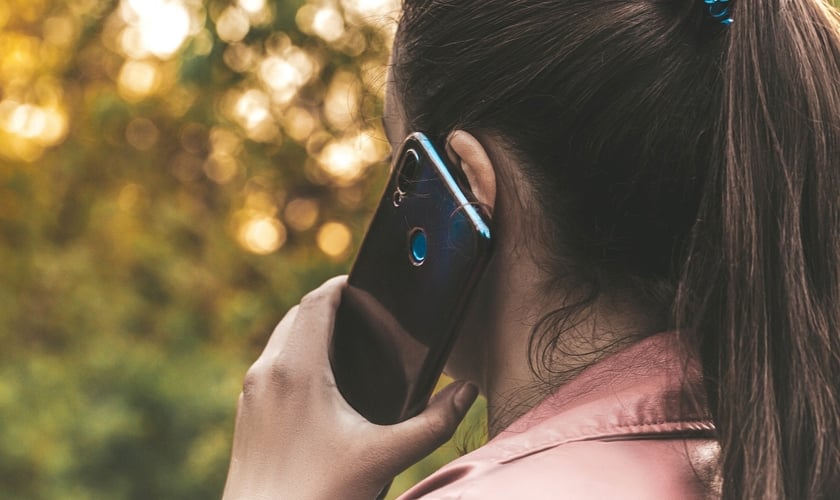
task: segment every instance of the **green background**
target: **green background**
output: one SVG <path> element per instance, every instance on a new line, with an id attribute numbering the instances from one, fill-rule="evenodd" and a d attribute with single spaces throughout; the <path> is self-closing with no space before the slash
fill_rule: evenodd
<path id="1" fill-rule="evenodd" d="M 326 278 L 347 271 L 386 175 L 388 147 L 379 124 L 386 63 L 397 5 L 393 0 L 302 1 L 81 0 L 0 0 L 0 407 L 0 497 L 25 499 L 220 498 L 230 452 L 235 406 L 244 373 L 285 311 Z M 479 404 L 454 441 L 396 479 L 391 497 L 457 455 L 457 443 L 482 440 Z"/>

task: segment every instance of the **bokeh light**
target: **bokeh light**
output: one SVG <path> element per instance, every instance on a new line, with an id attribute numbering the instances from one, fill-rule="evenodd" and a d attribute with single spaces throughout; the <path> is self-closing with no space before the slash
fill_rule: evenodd
<path id="1" fill-rule="evenodd" d="M 135 101 L 140 100 L 150 95 L 156 91 L 160 85 L 161 77 L 157 66 L 154 62 L 129 60 L 125 62 L 120 70 L 118 78 L 119 90 L 123 98 L 130 101 Z"/>
<path id="2" fill-rule="evenodd" d="M 159 137 L 159 131 L 154 122 L 146 118 L 135 118 L 128 123 L 125 134 L 127 142 L 137 150 L 144 151 L 151 149 L 157 144 Z"/>
<path id="3" fill-rule="evenodd" d="M 234 71 L 239 73 L 243 73 L 251 69 L 256 62 L 258 56 L 254 48 L 242 43 L 234 43 L 225 48 L 223 59 L 227 66 Z"/>
<path id="4" fill-rule="evenodd" d="M 317 124 L 315 117 L 310 112 L 303 108 L 299 107 L 292 107 L 283 112 L 283 118 L 284 128 L 287 134 L 295 140 L 302 143 L 311 136 L 315 129 Z"/>
<path id="5" fill-rule="evenodd" d="M 220 126 L 218 126 L 211 129 L 209 136 L 209 139 L 213 152 L 219 154 L 237 155 L 242 148 L 242 139 L 235 133 L 227 129 Z"/>
<path id="6" fill-rule="evenodd" d="M 257 131 L 266 124 L 272 122 L 273 118 L 270 111 L 270 102 L 268 96 L 260 90 L 256 89 L 249 89 L 240 95 L 234 106 L 234 112 L 235 116 L 243 128 L 248 132 Z"/>
<path id="7" fill-rule="evenodd" d="M 0 148 L 0 156 L 27 161 L 34 161 L 39 159 L 45 148 L 59 144 L 65 139 L 68 129 L 67 117 L 64 110 L 60 108 L 23 103 L 8 99 L 0 102 L 0 145 L 6 144 L 6 148 Z M 10 142 L 4 141 L 3 134 Z"/>
<path id="8" fill-rule="evenodd" d="M 0 39 L 0 48 L 3 52 L 3 56 L 0 60 L 0 71 L 3 75 L 4 80 L 9 79 L 13 77 L 21 80 L 30 78 L 38 70 L 42 44 L 39 38 L 20 33 L 9 32 L 11 33 L 3 33 Z"/>
<path id="9" fill-rule="evenodd" d="M 64 116 L 59 110 L 41 107 L 29 104 L 23 104 L 8 100 L 0 102 L 0 122 L 6 131 L 23 139 L 29 139 L 36 140 L 46 146 L 55 144 L 61 140 L 66 132 L 66 121 Z"/>
<path id="10" fill-rule="evenodd" d="M 273 100 L 279 103 L 286 103 L 292 100 L 300 89 L 304 85 L 314 76 L 318 68 L 313 58 L 299 47 L 289 46 L 283 50 L 281 54 L 267 56 L 260 64 L 258 73 L 265 86 L 271 91 Z"/>
<path id="11" fill-rule="evenodd" d="M 318 247 L 327 255 L 335 258 L 340 257 L 347 252 L 352 241 L 352 234 L 347 226 L 339 222 L 332 222 L 324 223 L 318 231 L 317 238 Z"/>
<path id="12" fill-rule="evenodd" d="M 358 117 L 362 89 L 359 80 L 353 73 L 346 71 L 340 71 L 333 76 L 324 99 L 324 111 L 325 117 L 331 126 L 337 129 L 342 130 L 349 127 L 355 123 Z"/>
<path id="13" fill-rule="evenodd" d="M 225 184 L 233 180 L 239 170 L 239 164 L 235 157 L 229 154 L 222 152 L 213 153 L 204 163 L 203 169 L 208 178 L 219 184 Z"/>
<path id="14" fill-rule="evenodd" d="M 162 59 L 168 59 L 180 49 L 191 32 L 191 28 L 195 24 L 193 18 L 199 18 L 196 10 L 191 12 L 180 0 L 122 0 L 120 7 L 120 14 L 123 20 L 127 25 L 119 38 L 123 49 L 131 58 L 142 58 L 148 55 L 153 55 Z"/>
<path id="15" fill-rule="evenodd" d="M 378 140 L 371 131 L 363 131 L 357 135 L 331 141 L 324 146 L 318 158 L 321 168 L 337 185 L 346 185 L 356 181 L 364 175 L 368 167 L 384 157 L 384 150 L 387 146 L 387 141 Z"/>
<path id="16" fill-rule="evenodd" d="M 250 218 L 241 226 L 239 234 L 239 240 L 243 247 L 247 250 L 254 253 L 264 255 L 274 252 L 280 248 L 286 241 L 286 230 L 280 221 L 273 217 L 267 216 L 258 216 Z"/>
<path id="17" fill-rule="evenodd" d="M 216 22 L 216 30 L 219 37 L 224 41 L 229 43 L 238 42 L 245 38 L 250 29 L 250 21 L 247 13 L 242 9 L 236 6 L 230 6 L 223 11 Z"/>
<path id="18" fill-rule="evenodd" d="M 320 163 L 324 170 L 337 181 L 344 182 L 353 181 L 361 175 L 363 165 L 353 145 L 348 141 L 334 141 L 327 145 L 323 150 L 320 156 Z"/>
<path id="19" fill-rule="evenodd" d="M 328 5 L 319 8 L 314 12 L 311 23 L 312 31 L 318 36 L 328 42 L 333 42 L 339 39 L 343 35 L 345 30 L 343 17 L 338 10 Z"/>
<path id="20" fill-rule="evenodd" d="M 287 205 L 284 211 L 284 217 L 289 227 L 297 231 L 305 231 L 312 228 L 318 220 L 319 212 L 319 205 L 315 199 L 298 198 L 290 201 Z"/>
<path id="21" fill-rule="evenodd" d="M 266 6 L 265 0 L 238 0 L 238 5 L 244 10 L 250 14 L 256 14 L 263 10 Z"/>

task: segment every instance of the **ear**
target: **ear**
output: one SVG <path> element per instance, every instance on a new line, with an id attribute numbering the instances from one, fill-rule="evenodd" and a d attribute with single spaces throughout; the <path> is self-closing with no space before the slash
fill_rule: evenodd
<path id="1" fill-rule="evenodd" d="M 480 204 L 488 208 L 491 213 L 495 205 L 496 195 L 496 176 L 494 167 L 484 147 L 472 134 L 462 130 L 456 130 L 448 135 L 446 147 L 447 155 L 452 162 L 460 166 L 467 178 L 471 190 Z"/>

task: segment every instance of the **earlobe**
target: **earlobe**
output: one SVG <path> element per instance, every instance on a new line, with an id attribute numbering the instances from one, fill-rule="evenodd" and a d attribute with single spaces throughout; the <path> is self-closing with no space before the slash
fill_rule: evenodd
<path id="1" fill-rule="evenodd" d="M 495 169 L 483 145 L 471 133 L 461 130 L 451 132 L 447 139 L 446 150 L 450 160 L 456 164 L 460 165 L 467 178 L 471 189 L 480 204 L 488 208 L 491 213 L 495 205 L 496 195 L 496 176 Z"/>

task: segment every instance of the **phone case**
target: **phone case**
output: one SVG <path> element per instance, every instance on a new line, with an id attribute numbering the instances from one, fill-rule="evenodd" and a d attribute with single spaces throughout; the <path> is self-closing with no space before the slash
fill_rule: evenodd
<path id="1" fill-rule="evenodd" d="M 395 423 L 419 413 L 426 405 L 452 346 L 462 313 L 488 259 L 491 248 L 489 217 L 476 202 L 460 172 L 449 168 L 425 134 L 415 133 L 407 138 L 396 155 L 393 172 L 355 260 L 336 318 L 331 353 L 331 361 L 338 388 L 349 403 L 371 422 L 382 424 Z"/>

